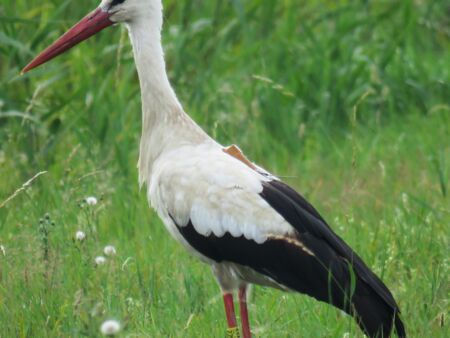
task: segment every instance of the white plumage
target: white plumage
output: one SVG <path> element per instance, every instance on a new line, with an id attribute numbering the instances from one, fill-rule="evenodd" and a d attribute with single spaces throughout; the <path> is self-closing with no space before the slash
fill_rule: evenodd
<path id="1" fill-rule="evenodd" d="M 198 233 L 204 236 L 214 235 L 220 237 L 228 232 L 235 237 L 243 236 L 258 243 L 262 243 L 271 235 L 289 235 L 294 231 L 293 227 L 289 224 L 259 195 L 262 190 L 261 182 L 270 180 L 255 171 L 239 160 L 224 152 L 224 148 L 214 143 L 205 143 L 200 145 L 184 146 L 161 155 L 154 165 L 154 170 L 149 188 L 149 196 L 152 206 L 156 209 L 171 233 L 178 232 L 172 227 L 188 225 L 189 219 Z M 173 224 L 172 217 L 177 225 Z"/>

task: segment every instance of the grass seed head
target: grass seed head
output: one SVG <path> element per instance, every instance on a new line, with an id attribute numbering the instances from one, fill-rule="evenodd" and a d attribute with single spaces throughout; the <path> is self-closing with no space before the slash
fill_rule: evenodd
<path id="1" fill-rule="evenodd" d="M 112 336 L 116 334 L 120 331 L 121 327 L 120 323 L 116 320 L 111 319 L 104 322 L 103 322 L 100 328 L 101 333 L 104 335 L 108 336 Z"/>
<path id="2" fill-rule="evenodd" d="M 85 240 L 86 236 L 85 232 L 81 231 L 77 231 L 75 235 L 76 240 L 80 241 L 80 242 Z"/>
<path id="3" fill-rule="evenodd" d="M 108 245 L 104 247 L 104 254 L 107 256 L 114 256 L 116 255 L 116 251 L 115 247 L 111 245 Z"/>
<path id="4" fill-rule="evenodd" d="M 85 200 L 88 205 L 93 206 L 97 204 L 98 202 L 97 198 L 93 196 L 90 196 L 85 199 Z"/>
<path id="5" fill-rule="evenodd" d="M 97 256 L 96 258 L 95 256 L 95 261 L 96 265 L 102 265 L 106 263 L 106 258 L 103 256 Z"/>

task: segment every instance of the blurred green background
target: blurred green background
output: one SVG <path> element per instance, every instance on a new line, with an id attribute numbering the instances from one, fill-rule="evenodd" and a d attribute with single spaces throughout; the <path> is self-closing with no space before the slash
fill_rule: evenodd
<path id="1" fill-rule="evenodd" d="M 166 1 L 163 38 L 169 77 L 186 111 L 209 133 L 224 144 L 238 143 L 247 156 L 293 185 L 313 203 L 336 230 L 386 282 L 400 304 L 411 337 L 448 337 L 449 284 L 448 261 L 450 215 L 448 193 L 450 142 L 450 4 L 443 0 L 434 1 L 218 0 Z M 4 0 L 0 5 L 0 246 L 0 337 L 98 336 L 100 323 L 107 318 L 117 318 L 123 323 L 123 335 L 189 337 L 224 336 L 225 320 L 218 288 L 207 268 L 184 252 L 169 236 L 147 204 L 144 192 L 138 190 L 136 162 L 141 120 L 139 86 L 125 27 L 112 27 L 41 68 L 20 77 L 20 68 L 98 4 L 94 1 Z M 351 320 L 330 307 L 303 297 L 255 287 L 250 310 L 255 335 L 267 337 L 336 337 L 362 335 Z M 109 242 L 115 245 L 119 254 L 103 267 L 94 267 L 93 260 Z M 82 244 L 73 240 L 76 230 L 86 231 L 89 237 Z M 42 170 L 46 172 L 9 199 L 26 181 Z M 82 200 L 92 194 L 101 202 L 89 207 Z"/>

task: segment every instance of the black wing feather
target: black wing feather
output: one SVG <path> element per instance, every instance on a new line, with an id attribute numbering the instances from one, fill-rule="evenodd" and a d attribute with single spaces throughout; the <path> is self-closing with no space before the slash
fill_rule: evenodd
<path id="1" fill-rule="evenodd" d="M 339 261 L 345 261 L 349 263 L 356 276 L 356 288 L 350 295 L 353 309 L 349 312 L 355 311 L 360 325 L 367 334 L 372 337 L 382 334 L 383 337 L 388 337 L 394 325 L 399 337 L 407 337 L 403 323 L 399 317 L 400 310 L 390 291 L 384 284 L 366 265 L 363 261 L 329 226 L 312 205 L 293 189 L 281 181 L 263 182 L 263 190 L 260 195 L 297 230 L 302 241 L 316 254 L 324 250 L 325 245 L 332 249 L 341 259 Z M 330 267 L 330 271 L 333 272 L 333 266 L 336 262 L 317 257 L 320 262 Z M 339 280 L 339 276 L 335 276 L 340 282 L 342 287 L 347 290 L 346 280 Z M 319 239 L 324 240 L 319 247 L 313 247 Z"/>
<path id="2" fill-rule="evenodd" d="M 301 235 L 308 233 L 322 239 L 336 251 L 341 256 L 353 264 L 356 274 L 372 287 L 387 304 L 393 308 L 398 308 L 393 296 L 381 280 L 371 271 L 357 254 L 336 234 L 333 231 L 312 205 L 307 202 L 301 195 L 284 183 L 280 181 L 263 182 L 263 189 L 261 196 L 297 230 Z"/>
<path id="3" fill-rule="evenodd" d="M 280 238 L 270 238 L 260 245 L 252 240 L 248 240 L 244 236 L 234 237 L 227 233 L 220 237 L 214 235 L 204 236 L 198 233 L 190 221 L 186 226 L 178 227 L 179 231 L 192 247 L 205 256 L 217 262 L 231 262 L 249 267 L 258 272 L 269 277 L 280 284 L 290 289 L 307 294 L 317 299 L 334 305 L 349 312 L 349 308 L 345 309 L 342 299 L 342 288 L 349 288 L 349 283 L 344 286 L 340 281 L 344 280 L 349 282 L 348 275 L 348 266 L 341 263 L 335 253 L 324 243 L 316 239 L 310 240 L 314 245 L 313 250 L 320 249 L 320 260 L 337 263 L 331 266 L 333 278 L 331 278 L 329 268 L 317 263 L 317 257 L 312 255 L 300 247 Z"/>

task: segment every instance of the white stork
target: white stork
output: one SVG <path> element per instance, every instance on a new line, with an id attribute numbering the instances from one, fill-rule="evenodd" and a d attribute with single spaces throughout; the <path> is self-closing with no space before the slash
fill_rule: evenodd
<path id="1" fill-rule="evenodd" d="M 161 42 L 162 17 L 162 0 L 103 0 L 97 9 L 90 13 L 38 56 L 22 70 L 26 72 L 44 63 L 114 23 L 124 23 L 128 29 L 140 82 L 142 101 L 142 132 L 138 165 L 140 186 L 147 184 L 148 198 L 172 236 L 188 250 L 210 265 L 223 293 L 229 333 L 238 334 L 233 298 L 234 291 L 238 293 L 243 337 L 251 337 L 246 302 L 246 290 L 250 283 L 303 293 L 341 309 L 354 317 L 363 331 L 370 337 L 390 337 L 395 328 L 398 336 L 406 337 L 405 329 L 399 316 L 400 310 L 390 291 L 362 260 L 329 226 L 319 214 L 301 195 L 277 178 L 248 160 L 236 146 L 224 147 L 211 138 L 185 113 L 168 80 Z"/>

